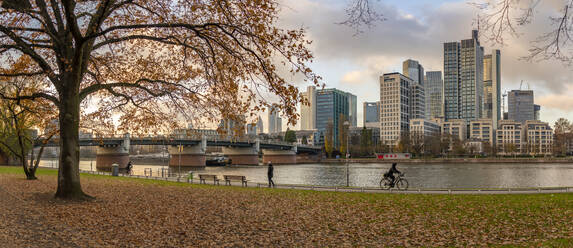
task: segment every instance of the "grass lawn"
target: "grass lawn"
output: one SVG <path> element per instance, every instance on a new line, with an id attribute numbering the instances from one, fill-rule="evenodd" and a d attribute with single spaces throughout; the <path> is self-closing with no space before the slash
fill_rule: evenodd
<path id="1" fill-rule="evenodd" d="M 0 206 L 4 222 L 0 223 L 0 244 L 7 244 L 11 247 L 85 246 L 180 247 L 243 246 L 268 247 L 311 246 L 315 247 L 336 246 L 422 246 L 426 247 L 461 246 L 525 247 L 537 246 L 554 247 L 573 247 L 573 194 L 491 195 L 416 195 L 325 192 L 297 190 L 194 185 L 182 183 L 82 174 L 82 185 L 85 192 L 97 198 L 92 202 L 66 202 L 53 199 L 57 183 L 55 170 L 38 170 L 39 181 L 26 181 L 20 167 L 0 167 Z M 34 237 L 40 240 L 31 246 L 28 241 Z M 31 221 L 21 221 L 27 217 Z"/>

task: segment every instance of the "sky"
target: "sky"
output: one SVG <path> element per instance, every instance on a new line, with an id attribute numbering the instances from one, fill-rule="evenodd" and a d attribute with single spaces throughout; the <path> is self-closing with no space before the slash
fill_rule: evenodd
<path id="1" fill-rule="evenodd" d="M 281 0 L 278 24 L 281 28 L 305 28 L 309 39 L 313 41 L 310 47 L 316 58 L 310 67 L 321 76 L 327 88 L 336 88 L 353 93 L 358 96 L 358 125 L 362 126 L 362 102 L 367 101 L 379 101 L 379 76 L 391 72 L 402 72 L 402 62 L 407 59 L 417 60 L 423 65 L 426 71 L 443 70 L 443 43 L 471 38 L 471 30 L 477 28 L 476 18 L 479 11 L 466 0 L 372 0 L 378 13 L 382 13 L 387 20 L 370 28 L 364 27 L 358 36 L 353 28 L 336 24 L 345 19 L 345 10 L 349 0 Z M 518 89 L 523 80 L 522 88 L 534 90 L 535 103 L 541 105 L 541 120 L 552 124 L 561 116 L 573 121 L 573 68 L 554 60 L 531 62 L 523 60 L 531 46 L 531 42 L 547 28 L 548 17 L 556 12 L 551 3 L 558 0 L 545 0 L 536 10 L 536 15 L 533 23 L 520 29 L 517 36 L 507 35 L 503 45 L 482 40 L 482 45 L 488 55 L 492 49 L 500 49 L 502 58 L 501 70 L 502 92 Z M 289 78 L 303 91 L 308 85 L 299 78 Z M 285 121 L 282 129 L 286 129 Z M 265 114 L 263 120 L 267 119 Z"/>

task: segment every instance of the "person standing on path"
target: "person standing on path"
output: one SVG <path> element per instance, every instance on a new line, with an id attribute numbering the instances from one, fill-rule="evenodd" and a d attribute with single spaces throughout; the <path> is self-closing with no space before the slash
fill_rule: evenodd
<path id="1" fill-rule="evenodd" d="M 270 160 L 268 163 L 268 169 L 267 173 L 268 179 L 268 187 L 270 188 L 272 184 L 272 187 L 275 187 L 274 181 L 272 179 L 274 175 L 274 169 L 272 164 Z"/>
<path id="2" fill-rule="evenodd" d="M 132 170 L 132 163 L 133 162 L 129 161 L 126 167 L 126 174 L 129 175 L 131 174 Z"/>

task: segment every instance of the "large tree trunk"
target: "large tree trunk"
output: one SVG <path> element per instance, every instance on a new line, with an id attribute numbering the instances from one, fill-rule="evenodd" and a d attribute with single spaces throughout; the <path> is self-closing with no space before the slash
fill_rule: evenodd
<path id="1" fill-rule="evenodd" d="M 79 167 L 79 129 L 80 107 L 80 102 L 79 95 L 76 90 L 72 89 L 62 90 L 59 113 L 60 143 L 60 163 L 58 173 L 58 186 L 56 194 L 56 198 L 69 199 L 85 199 L 89 197 L 83 193 L 80 182 Z"/>

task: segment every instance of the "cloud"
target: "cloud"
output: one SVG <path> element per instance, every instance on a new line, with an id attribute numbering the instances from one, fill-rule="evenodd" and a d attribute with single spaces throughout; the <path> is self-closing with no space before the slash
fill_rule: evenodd
<path id="1" fill-rule="evenodd" d="M 327 87 L 334 87 L 357 94 L 359 102 L 379 100 L 379 91 L 378 82 L 380 74 L 397 71 L 401 72 L 401 62 L 409 58 L 417 60 L 424 66 L 425 70 L 443 70 L 443 42 L 457 41 L 471 37 L 471 30 L 477 26 L 474 20 L 478 13 L 477 9 L 467 4 L 466 0 L 454 1 L 430 1 L 415 8 L 403 9 L 406 5 L 411 8 L 415 3 L 403 3 L 399 1 L 372 1 L 378 4 L 376 9 L 388 19 L 357 36 L 351 28 L 335 24 L 345 17 L 344 9 L 349 0 L 304 0 L 290 1 L 282 0 L 279 22 L 282 27 L 295 28 L 306 27 L 309 39 L 313 40 L 311 48 L 315 56 L 314 70 L 322 76 Z M 507 36 L 503 46 L 489 43 L 482 36 L 482 44 L 488 54 L 495 48 L 501 49 L 502 59 L 502 91 L 517 89 L 522 79 L 536 92 L 536 102 L 543 105 L 542 117 L 550 121 L 557 118 L 556 114 L 565 109 L 570 110 L 564 114 L 573 120 L 573 107 L 566 104 L 560 104 L 553 99 L 570 100 L 573 93 L 566 85 L 571 83 L 573 71 L 557 61 L 530 62 L 521 59 L 531 47 L 531 41 L 547 31 L 549 20 L 544 17 L 555 13 L 555 5 L 542 5 L 537 9 L 536 22 L 523 28 L 519 37 Z"/>
<path id="2" fill-rule="evenodd" d="M 573 110 L 573 84 L 567 84 L 565 90 L 557 94 L 549 94 L 540 96 L 535 99 L 536 104 L 539 104 L 547 108 L 551 108 L 564 111 L 569 112 Z"/>

